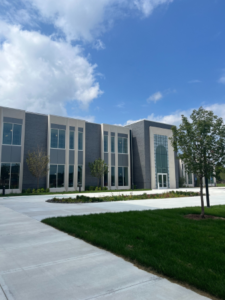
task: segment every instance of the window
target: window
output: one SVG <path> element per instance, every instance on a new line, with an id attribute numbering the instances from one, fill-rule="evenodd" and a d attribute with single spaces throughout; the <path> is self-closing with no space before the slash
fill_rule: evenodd
<path id="1" fill-rule="evenodd" d="M 157 173 L 168 173 L 168 164 L 167 153 L 167 149 L 162 145 L 158 145 L 156 149 L 156 165 Z"/>
<path id="2" fill-rule="evenodd" d="M 115 137 L 113 136 L 111 136 L 111 153 L 115 153 Z"/>
<path id="3" fill-rule="evenodd" d="M 214 177 L 212 176 L 210 176 L 209 180 L 208 178 L 208 183 L 211 184 L 215 183 L 214 182 Z"/>
<path id="4" fill-rule="evenodd" d="M 20 168 L 20 164 L 16 163 L 2 163 L 1 166 L 1 174 L 2 184 L 4 184 L 6 189 L 18 189 L 19 187 L 19 180 Z"/>
<path id="5" fill-rule="evenodd" d="M 78 173 L 77 182 L 78 186 L 81 185 L 82 185 L 82 175 L 83 171 L 82 173 L 83 169 L 83 167 L 84 166 L 80 165 L 78 167 Z"/>
<path id="6" fill-rule="evenodd" d="M 70 131 L 70 140 L 69 149 L 73 150 L 74 148 L 74 131 Z"/>
<path id="7" fill-rule="evenodd" d="M 119 186 L 128 186 L 128 167 L 118 167 L 118 182 Z"/>
<path id="8" fill-rule="evenodd" d="M 108 186 L 108 173 L 104 173 L 104 186 Z"/>
<path id="9" fill-rule="evenodd" d="M 64 165 L 50 165 L 50 188 L 57 188 L 64 187 Z"/>
<path id="10" fill-rule="evenodd" d="M 69 187 L 73 187 L 74 186 L 74 182 L 73 184 L 74 180 L 74 167 L 75 166 L 71 165 L 69 167 Z"/>
<path id="11" fill-rule="evenodd" d="M 104 135 L 104 152 L 108 152 L 108 135 Z"/>
<path id="12" fill-rule="evenodd" d="M 65 149 L 65 130 L 53 129 L 52 127 L 51 132 L 51 148 L 54 148 Z"/>
<path id="13" fill-rule="evenodd" d="M 191 184 L 191 186 L 193 182 L 192 179 L 192 173 L 188 173 L 188 184 Z"/>
<path id="14" fill-rule="evenodd" d="M 128 140 L 127 138 L 119 137 L 118 138 L 118 153 L 122 153 L 127 154 L 128 152 Z"/>
<path id="15" fill-rule="evenodd" d="M 115 167 L 111 167 L 111 186 L 115 186 Z"/>
<path id="16" fill-rule="evenodd" d="M 21 137 L 22 125 L 9 123 L 4 123 L 3 128 L 3 144 L 10 145 L 21 145 Z"/>
<path id="17" fill-rule="evenodd" d="M 78 150 L 83 150 L 83 132 L 78 132 Z"/>

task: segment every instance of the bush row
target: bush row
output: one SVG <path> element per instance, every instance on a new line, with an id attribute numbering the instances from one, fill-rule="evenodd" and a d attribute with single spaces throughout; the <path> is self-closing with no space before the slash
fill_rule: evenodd
<path id="1" fill-rule="evenodd" d="M 106 187 L 90 186 L 86 186 L 85 189 L 85 191 L 101 191 L 108 190 L 108 188 Z"/>
<path id="2" fill-rule="evenodd" d="M 28 189 L 22 191 L 23 194 L 38 194 L 45 193 L 49 193 L 49 188 L 45 189 L 44 188 L 38 189 L 32 189 L 28 188 Z"/>

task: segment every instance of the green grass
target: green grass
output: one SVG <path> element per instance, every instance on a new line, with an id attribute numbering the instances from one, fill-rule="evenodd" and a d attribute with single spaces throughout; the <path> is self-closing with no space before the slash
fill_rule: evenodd
<path id="1" fill-rule="evenodd" d="M 92 244 L 112 252 L 138 265 L 155 271 L 170 278 L 190 285 L 217 297 L 225 300 L 225 221 L 221 220 L 208 220 L 196 221 L 184 218 L 185 214 L 200 214 L 200 208 L 190 208 L 159 210 L 151 211 L 96 214 L 91 215 L 63 217 L 45 219 L 43 222 L 69 234 L 82 239 Z M 207 214 L 225 217 L 225 206 L 215 206 L 210 208 L 205 209 Z"/>
<path id="2" fill-rule="evenodd" d="M 81 203 L 102 202 L 121 201 L 136 200 L 155 199 L 170 198 L 185 197 L 196 196 L 200 196 L 200 194 L 199 193 L 191 192 L 175 191 L 171 191 L 169 192 L 157 194 L 149 194 L 145 193 L 140 195 L 133 195 L 133 193 L 130 193 L 130 195 L 124 195 L 122 194 L 117 196 L 112 194 L 111 196 L 96 197 L 92 197 L 81 195 L 79 195 L 75 198 L 70 198 L 72 197 L 66 198 L 58 198 L 54 197 L 53 199 L 47 200 L 47 202 L 58 203 Z"/>
<path id="3" fill-rule="evenodd" d="M 225 187 L 225 184 L 223 183 L 217 183 L 216 186 L 219 187 Z"/>

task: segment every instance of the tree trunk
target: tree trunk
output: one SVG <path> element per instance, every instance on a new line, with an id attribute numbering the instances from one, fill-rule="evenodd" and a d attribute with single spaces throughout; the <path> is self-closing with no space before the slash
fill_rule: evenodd
<path id="1" fill-rule="evenodd" d="M 205 218 L 204 213 L 204 202 L 203 195 L 203 191 L 202 176 L 200 179 L 200 190 L 201 204 L 201 216 L 200 214 L 201 218 Z"/>

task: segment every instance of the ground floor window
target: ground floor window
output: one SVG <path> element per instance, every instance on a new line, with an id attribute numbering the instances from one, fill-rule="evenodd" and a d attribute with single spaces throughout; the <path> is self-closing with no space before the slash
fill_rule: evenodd
<path id="1" fill-rule="evenodd" d="M 111 186 L 115 186 L 115 167 L 111 167 Z"/>
<path id="2" fill-rule="evenodd" d="M 128 167 L 118 167 L 118 182 L 119 186 L 128 186 Z"/>
<path id="3" fill-rule="evenodd" d="M 78 173 L 77 182 L 78 186 L 81 185 L 82 185 L 82 181 L 83 167 L 84 166 L 80 165 L 78 167 Z"/>
<path id="4" fill-rule="evenodd" d="M 191 185 L 193 184 L 192 177 L 192 173 L 188 173 L 188 184 Z"/>
<path id="5" fill-rule="evenodd" d="M 59 188 L 64 187 L 64 172 L 65 166 L 63 165 L 50 165 L 50 176 L 49 180 L 50 184 L 50 188 Z"/>
<path id="6" fill-rule="evenodd" d="M 108 186 L 108 173 L 105 173 L 104 176 L 104 186 Z"/>
<path id="7" fill-rule="evenodd" d="M 208 183 L 211 184 L 215 183 L 214 182 L 214 177 L 212 176 L 210 176 L 209 180 L 208 178 Z"/>
<path id="8" fill-rule="evenodd" d="M 69 187 L 73 187 L 74 185 L 74 165 L 70 165 L 69 168 Z"/>
<path id="9" fill-rule="evenodd" d="M 2 187 L 4 185 L 6 189 L 18 189 L 19 187 L 19 182 L 20 168 L 20 164 L 18 163 L 2 163 L 1 166 L 1 183 Z"/>

